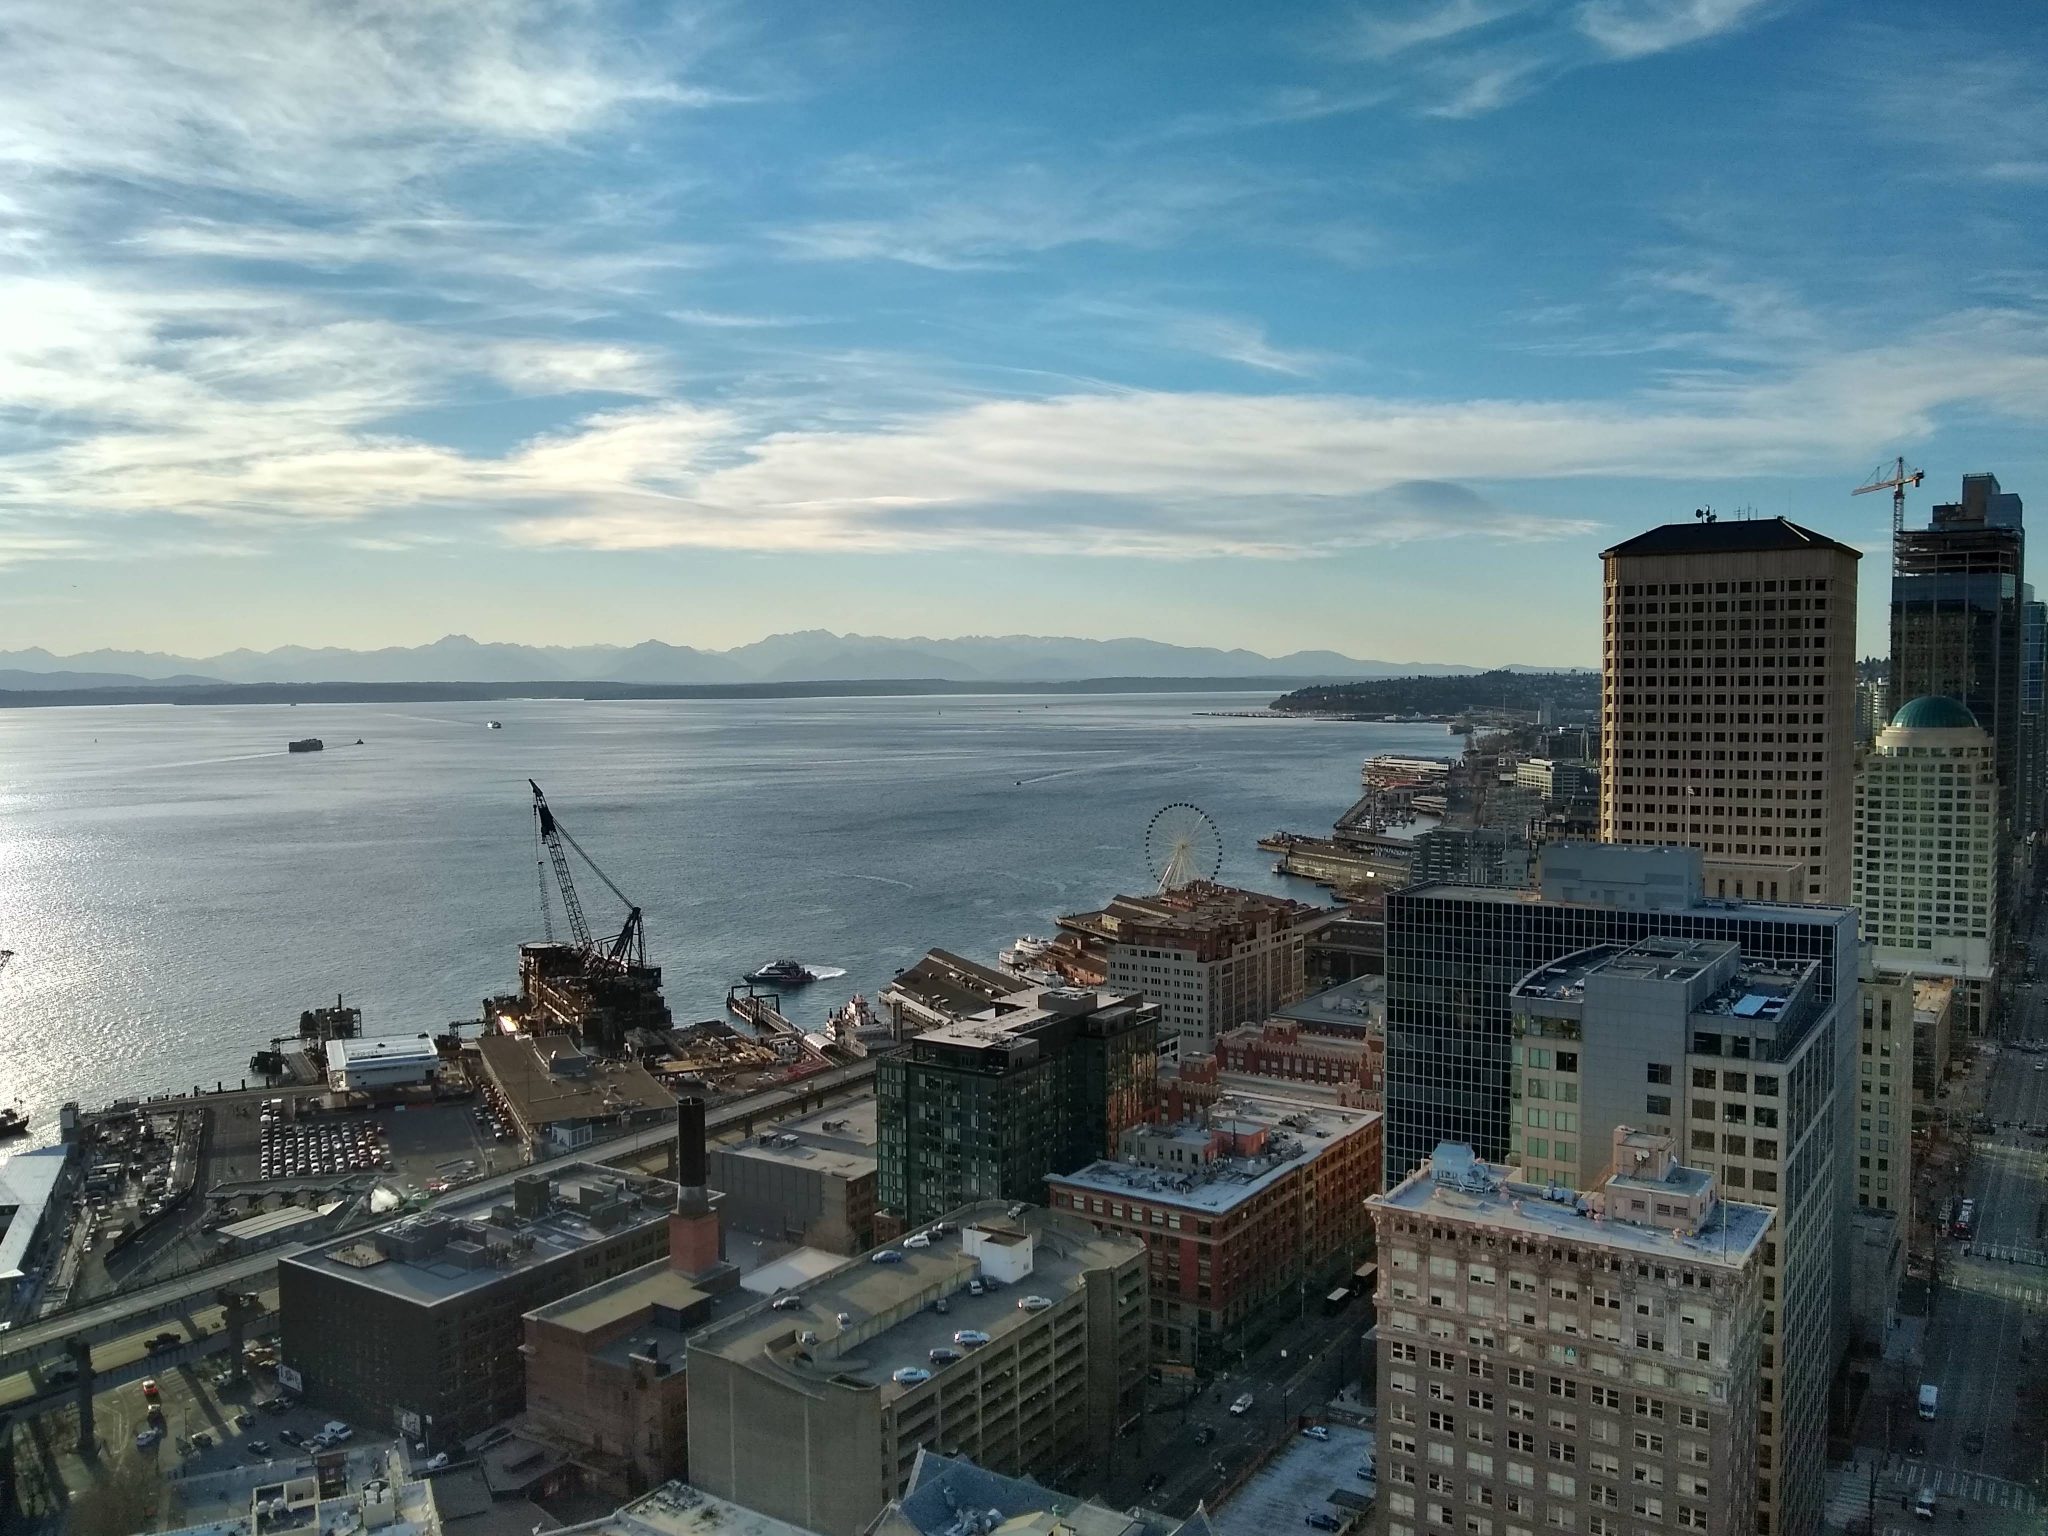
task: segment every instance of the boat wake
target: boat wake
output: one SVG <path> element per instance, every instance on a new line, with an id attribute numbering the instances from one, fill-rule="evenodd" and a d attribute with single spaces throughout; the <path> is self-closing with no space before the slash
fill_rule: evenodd
<path id="1" fill-rule="evenodd" d="M 826 966 L 807 965 L 805 968 L 814 980 L 827 980 L 845 977 L 849 973 L 845 968 Z"/>

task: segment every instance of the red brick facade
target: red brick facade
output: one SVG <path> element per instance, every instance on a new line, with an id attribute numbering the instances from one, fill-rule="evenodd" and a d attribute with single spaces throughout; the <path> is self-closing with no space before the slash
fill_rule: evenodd
<path id="1" fill-rule="evenodd" d="M 1300 1024 L 1276 1019 L 1259 1026 L 1246 1026 L 1218 1036 L 1214 1053 L 1221 1071 L 1317 1085 L 1334 1091 L 1339 1105 L 1377 1110 L 1383 1107 L 1384 1036 L 1339 1037 L 1305 1032 Z"/>
<path id="2" fill-rule="evenodd" d="M 1364 1201 L 1381 1188 L 1383 1146 L 1381 1118 L 1371 1113 L 1343 1133 L 1318 1141 L 1315 1155 L 1232 1203 L 1215 1201 L 1216 1184 L 1197 1183 L 1187 1192 L 1175 1192 L 1169 1180 L 1150 1190 L 1135 1176 L 1125 1188 L 1091 1179 L 1092 1170 L 1048 1180 L 1052 1206 L 1081 1215 L 1102 1231 L 1130 1234 L 1148 1245 L 1153 1353 L 1159 1359 L 1195 1361 L 1207 1345 L 1220 1344 L 1264 1306 L 1316 1304 L 1329 1285 L 1340 1284 L 1367 1250 L 1371 1228 Z M 1239 1157 L 1264 1151 L 1263 1138 L 1241 1125 L 1218 1127 L 1217 1151 Z M 1204 1089 L 1199 1072 L 1179 1092 L 1198 1096 Z"/>

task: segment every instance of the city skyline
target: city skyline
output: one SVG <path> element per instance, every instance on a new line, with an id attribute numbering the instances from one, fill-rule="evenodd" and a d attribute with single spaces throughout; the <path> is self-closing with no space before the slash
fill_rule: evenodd
<path id="1" fill-rule="evenodd" d="M 1467 0 L 1257 18 L 1221 5 L 1087 16 L 866 12 L 860 25 L 767 26 L 725 8 L 446 2 L 394 12 L 168 5 L 123 18 L 33 0 L 0 64 L 0 151 L 15 173 L 0 219 L 0 649 L 221 651 L 239 647 L 422 644 L 450 631 L 541 644 L 669 642 L 721 649 L 775 630 L 1067 634 L 1483 664 L 1588 665 L 1598 653 L 1597 551 L 1701 505 L 1786 516 L 1871 554 L 1887 547 L 1884 498 L 1848 495 L 1896 451 L 1929 473 L 1910 518 L 1982 469 L 2025 496 L 2042 477 L 2048 353 L 2038 242 L 2048 127 L 2026 84 L 2046 48 L 2034 16 L 2012 5 L 1931 26 L 1923 9 L 1873 4 L 1848 23 L 1817 6 L 1729 0 Z M 1881 559 L 1865 561 L 1859 655 L 1884 651 Z"/>

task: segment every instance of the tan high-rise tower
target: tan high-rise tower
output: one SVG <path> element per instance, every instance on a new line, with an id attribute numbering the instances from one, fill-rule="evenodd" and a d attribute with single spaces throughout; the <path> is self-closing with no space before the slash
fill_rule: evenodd
<path id="1" fill-rule="evenodd" d="M 1850 900 L 1858 551 L 1781 518 L 1666 524 L 1604 551 L 1603 721 L 1600 830 L 1603 842 L 1692 846 L 1704 854 L 1707 895 L 1835 904 Z"/>

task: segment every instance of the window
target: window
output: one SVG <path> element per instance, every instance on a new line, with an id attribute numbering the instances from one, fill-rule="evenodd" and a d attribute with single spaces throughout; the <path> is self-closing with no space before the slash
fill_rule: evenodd
<path id="1" fill-rule="evenodd" d="M 1636 1450 L 1652 1454 L 1662 1454 L 1664 1447 L 1664 1437 L 1660 1434 L 1638 1429 L 1632 1438 Z"/>

